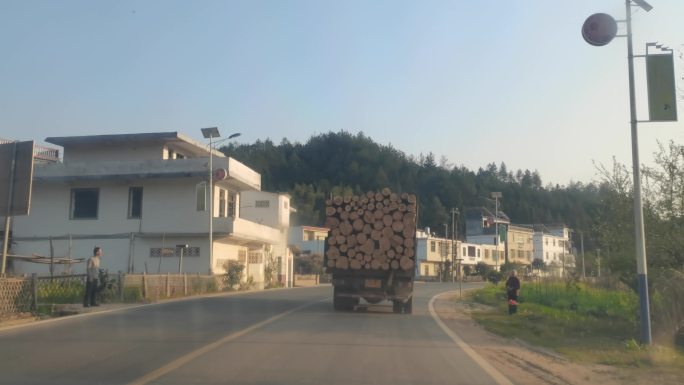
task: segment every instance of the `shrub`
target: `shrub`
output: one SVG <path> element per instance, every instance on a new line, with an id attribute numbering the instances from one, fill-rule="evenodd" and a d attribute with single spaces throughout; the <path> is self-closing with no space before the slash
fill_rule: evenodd
<path id="1" fill-rule="evenodd" d="M 237 285 L 240 285 L 243 277 L 245 266 L 237 261 L 230 260 L 223 266 L 227 272 L 227 280 L 228 285 L 231 289 L 235 289 Z"/>
<path id="2" fill-rule="evenodd" d="M 85 292 L 85 287 L 82 281 L 69 280 L 67 281 L 57 278 L 55 280 L 41 283 L 38 289 L 38 302 L 47 303 L 61 304 L 78 303 L 82 302 Z"/>
<path id="3" fill-rule="evenodd" d="M 143 298 L 142 292 L 142 288 L 138 287 L 125 287 L 124 290 L 123 295 L 124 299 L 123 297 L 124 302 L 142 302 Z"/>
<path id="4" fill-rule="evenodd" d="M 503 274 L 494 270 L 492 270 L 488 272 L 486 277 L 487 281 L 488 281 L 496 285 L 497 284 L 503 279 Z"/>
<path id="5" fill-rule="evenodd" d="M 254 280 L 252 276 L 249 276 L 244 282 L 240 282 L 238 288 L 238 290 L 247 290 L 251 289 L 254 285 Z"/>

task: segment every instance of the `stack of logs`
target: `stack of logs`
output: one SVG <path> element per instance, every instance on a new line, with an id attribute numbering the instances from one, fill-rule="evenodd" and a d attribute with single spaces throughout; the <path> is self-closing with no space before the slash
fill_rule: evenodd
<path id="1" fill-rule="evenodd" d="M 369 192 L 363 195 L 342 197 L 338 196 L 326 201 L 326 221 L 325 226 L 329 229 L 326 254 L 327 267 L 345 270 L 350 269 L 356 270 L 363 269 L 385 270 L 394 269 L 410 270 L 415 267 L 416 196 L 407 193 L 397 194 L 386 188 L 379 192 Z"/>

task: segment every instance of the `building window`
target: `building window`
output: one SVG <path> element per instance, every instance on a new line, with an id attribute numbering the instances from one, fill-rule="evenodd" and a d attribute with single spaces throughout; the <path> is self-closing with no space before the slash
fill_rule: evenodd
<path id="1" fill-rule="evenodd" d="M 449 246 L 448 248 L 448 243 L 444 242 L 440 242 L 440 252 L 442 256 L 447 256 L 448 254 Z"/>
<path id="2" fill-rule="evenodd" d="M 556 246 L 556 240 L 555 239 L 551 240 L 553 241 L 553 246 Z"/>
<path id="3" fill-rule="evenodd" d="M 435 252 L 436 250 L 436 246 L 435 241 L 431 241 L 430 247 L 431 251 L 431 252 Z"/>
<path id="4" fill-rule="evenodd" d="M 489 259 L 490 257 L 490 251 L 487 249 L 485 249 L 485 254 L 484 252 L 485 259 Z"/>
<path id="5" fill-rule="evenodd" d="M 429 276 L 429 265 L 426 264 L 424 267 L 424 274 L 425 276 Z"/>
<path id="6" fill-rule="evenodd" d="M 150 257 L 179 257 L 181 253 L 181 248 L 165 247 L 167 248 L 150 248 Z M 183 252 L 183 257 L 200 257 L 200 247 L 187 247 Z"/>
<path id="7" fill-rule="evenodd" d="M 467 249 L 468 249 L 467 256 L 470 257 L 475 257 L 476 253 L 475 249 L 476 250 L 475 246 L 468 246 Z"/>
<path id="8" fill-rule="evenodd" d="M 196 185 L 196 210 L 199 211 L 205 211 L 206 209 L 206 183 L 203 182 Z"/>
<path id="9" fill-rule="evenodd" d="M 226 190 L 222 189 L 219 189 L 219 209 L 218 216 L 221 217 L 225 217 L 226 215 Z"/>
<path id="10" fill-rule="evenodd" d="M 481 253 L 480 249 L 477 249 L 477 257 L 480 258 L 481 257 Z"/>
<path id="11" fill-rule="evenodd" d="M 256 201 L 255 202 L 255 208 L 269 208 L 270 206 L 270 201 L 266 200 L 258 200 Z"/>
<path id="12" fill-rule="evenodd" d="M 254 252 L 255 253 L 248 253 L 248 257 L 247 262 L 250 264 L 258 264 L 263 262 L 263 257 L 262 253 L 258 253 Z"/>
<path id="13" fill-rule="evenodd" d="M 128 212 L 128 219 L 136 219 L 141 218 L 142 214 L 142 207 L 143 187 L 129 187 Z"/>
<path id="14" fill-rule="evenodd" d="M 230 191 L 228 191 L 228 211 L 227 215 L 230 217 L 235 217 L 236 196 L 234 192 Z"/>
<path id="15" fill-rule="evenodd" d="M 71 200 L 70 219 L 97 219 L 98 214 L 99 196 L 99 189 L 95 188 L 76 188 L 71 190 Z"/>

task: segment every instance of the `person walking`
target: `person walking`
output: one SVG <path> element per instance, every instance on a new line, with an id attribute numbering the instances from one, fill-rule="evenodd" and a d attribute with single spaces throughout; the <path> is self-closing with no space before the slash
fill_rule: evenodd
<path id="1" fill-rule="evenodd" d="M 521 284 L 519 279 L 515 270 L 512 270 L 506 282 L 507 298 L 508 302 L 509 316 L 517 312 L 518 298 L 520 290 Z"/>
<path id="2" fill-rule="evenodd" d="M 99 273 L 102 251 L 101 247 L 95 247 L 93 251 L 93 256 L 87 259 L 86 268 L 86 283 L 85 294 L 83 304 L 84 307 L 95 306 L 99 306 L 96 300 L 96 295 L 99 284 Z"/>

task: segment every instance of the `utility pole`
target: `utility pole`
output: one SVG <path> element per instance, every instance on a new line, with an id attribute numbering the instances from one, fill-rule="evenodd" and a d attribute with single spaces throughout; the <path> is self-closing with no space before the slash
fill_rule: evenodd
<path id="1" fill-rule="evenodd" d="M 583 280 L 586 279 L 585 264 L 584 244 L 583 241 L 583 233 L 584 232 L 580 231 L 581 250 L 582 260 L 582 276 Z"/>
<path id="2" fill-rule="evenodd" d="M 455 264 L 455 259 L 457 252 L 456 248 L 455 250 L 454 248 L 454 244 L 457 233 L 457 225 L 455 221 L 455 216 L 459 213 L 458 209 L 454 208 L 453 207 L 451 211 L 452 217 L 452 234 L 451 243 L 452 265 L 452 269 Z M 461 273 L 460 264 L 459 265 L 458 274 L 460 278 Z M 454 279 L 455 279 L 453 272 L 452 274 L 452 283 L 454 283 Z"/>
<path id="3" fill-rule="evenodd" d="M 444 224 L 445 228 L 445 242 L 441 245 L 443 246 L 442 250 L 442 261 L 443 259 L 442 267 L 443 265 L 442 272 L 442 277 L 440 278 L 440 282 L 443 282 L 445 279 L 446 268 L 446 264 L 448 261 L 448 249 L 447 251 L 448 246 L 447 242 L 448 238 L 448 224 L 446 223 Z"/>

